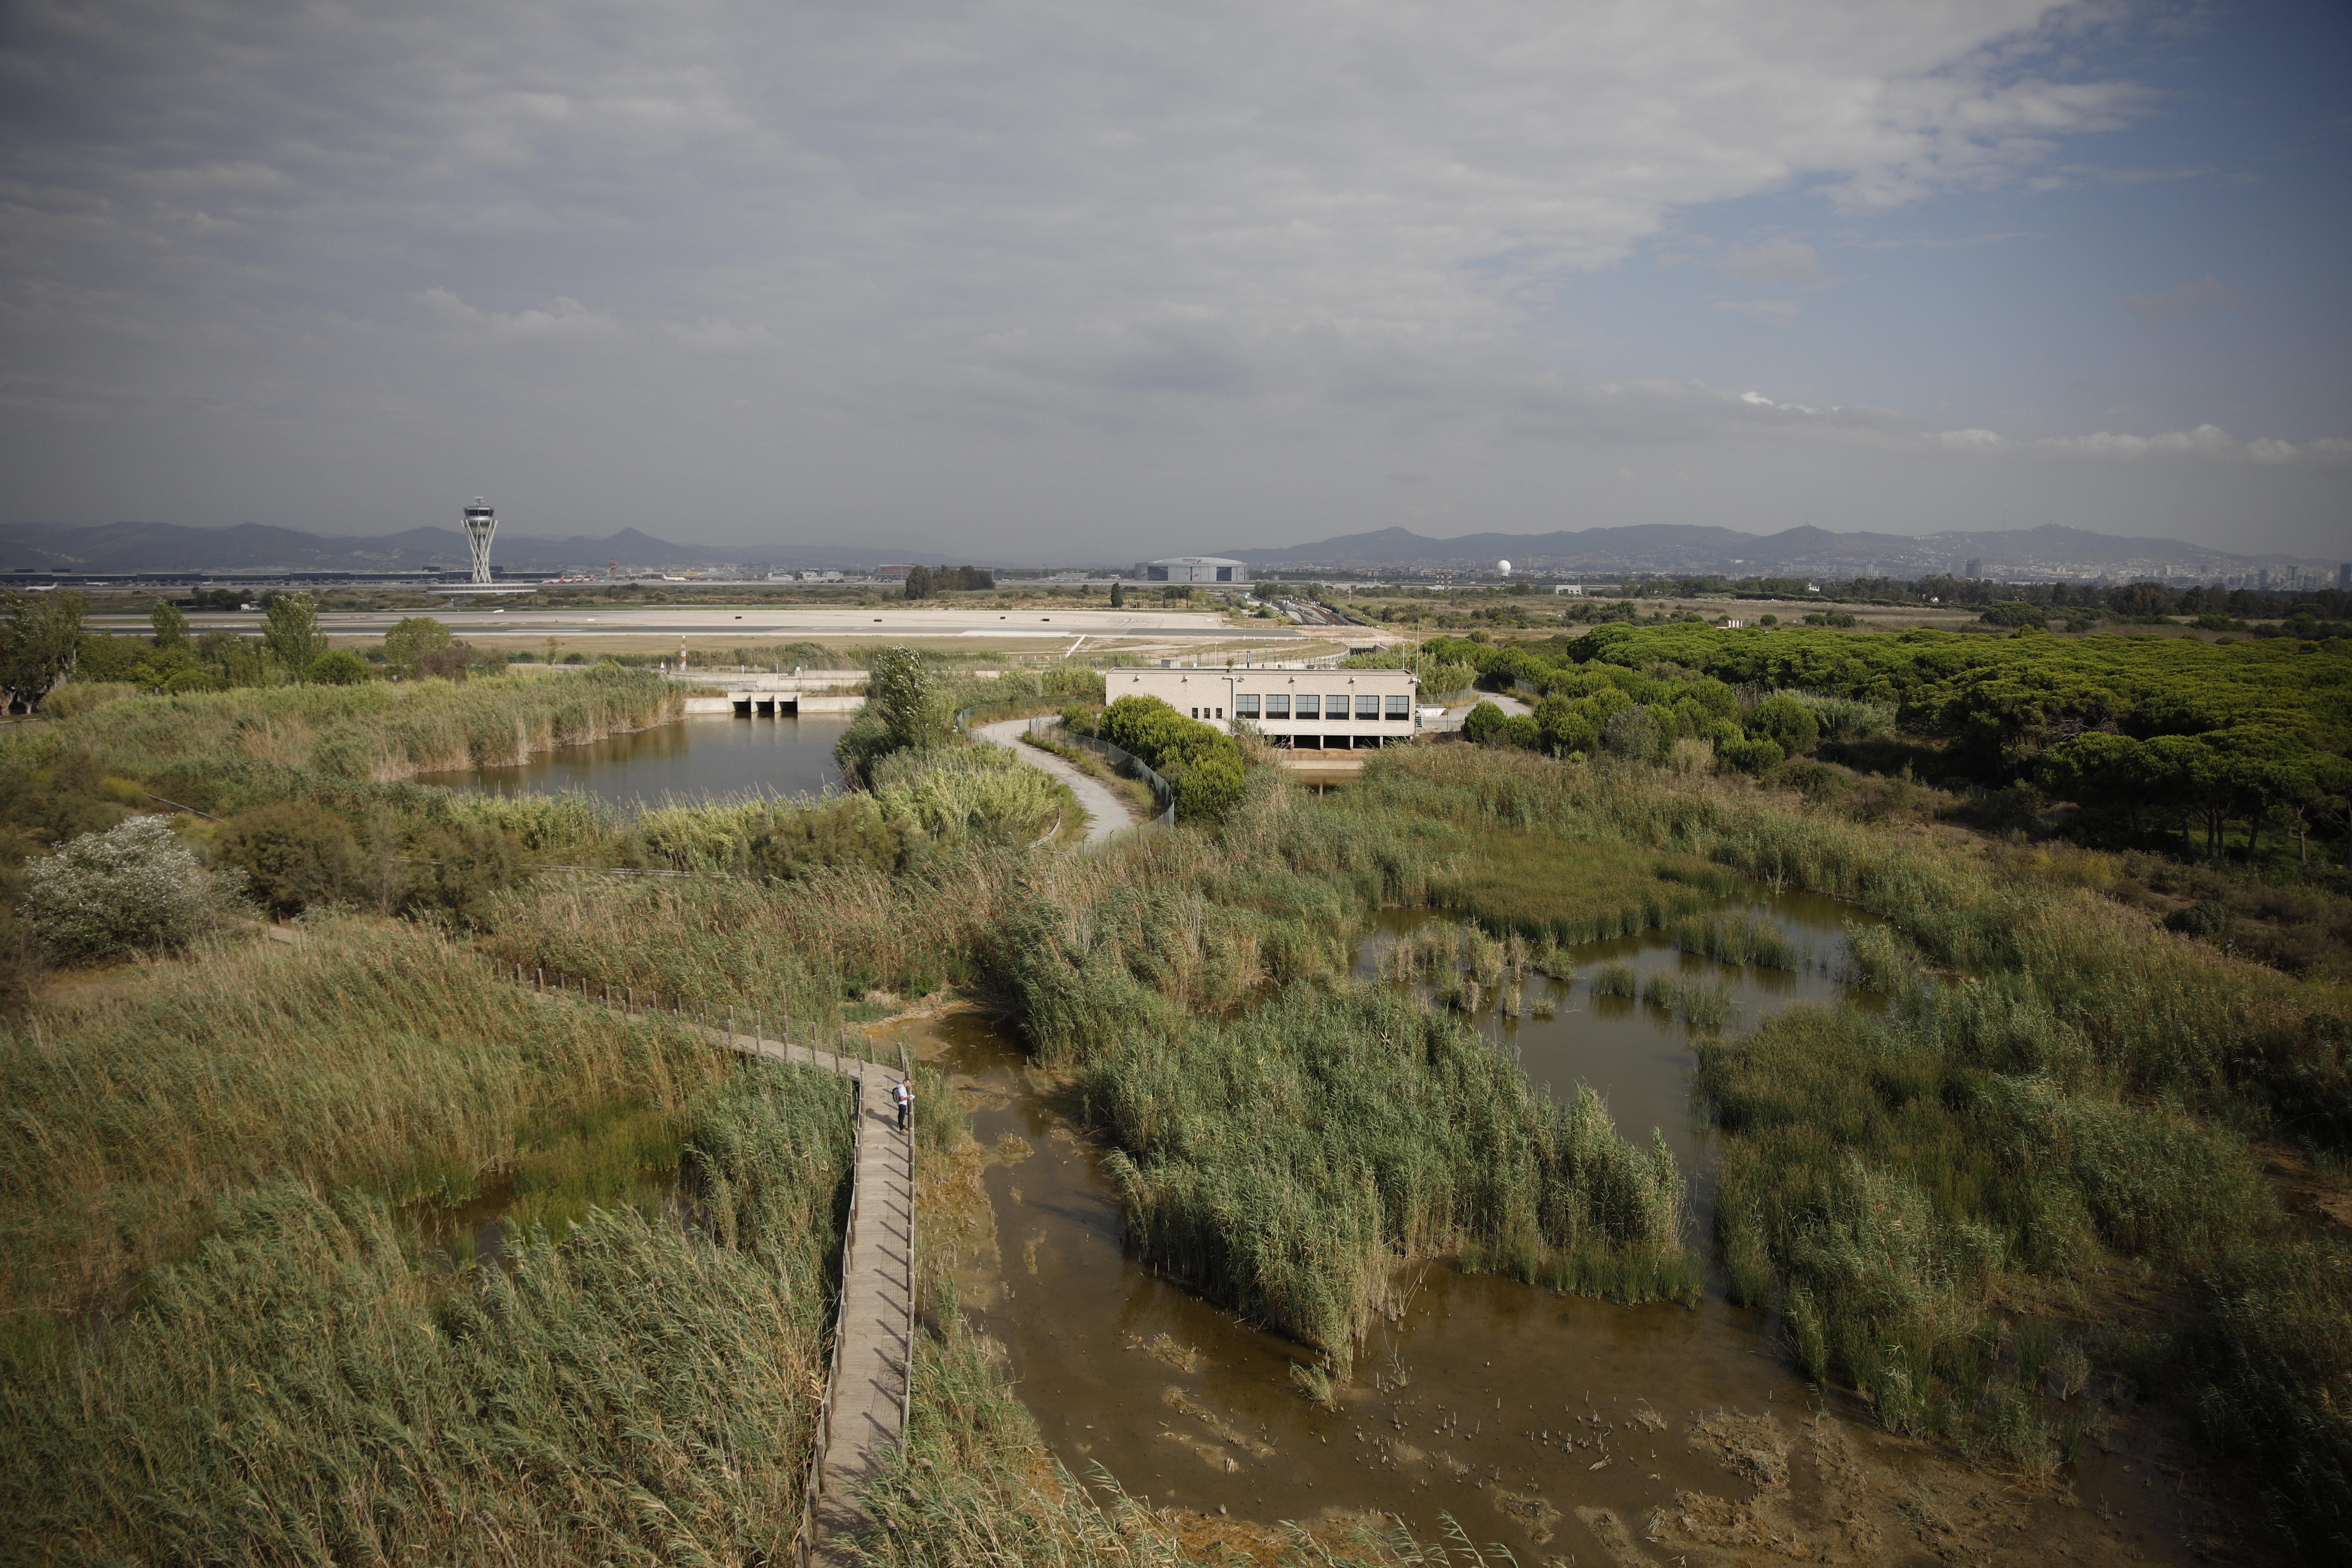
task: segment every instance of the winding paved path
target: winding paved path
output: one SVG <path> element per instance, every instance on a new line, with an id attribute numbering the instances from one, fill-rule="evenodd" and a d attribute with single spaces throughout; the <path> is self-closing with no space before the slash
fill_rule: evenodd
<path id="1" fill-rule="evenodd" d="M 1016 757 L 1045 770 L 1070 787 L 1086 816 L 1086 844 L 1098 844 L 1135 824 L 1136 818 L 1120 795 L 1103 783 L 1061 757 L 1023 743 L 1020 737 L 1027 731 L 1027 719 L 999 721 L 973 728 L 973 736 L 1011 750 Z"/>

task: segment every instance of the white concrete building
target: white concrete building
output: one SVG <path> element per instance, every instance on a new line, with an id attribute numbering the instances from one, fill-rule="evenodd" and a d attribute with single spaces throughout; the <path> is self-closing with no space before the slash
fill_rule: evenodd
<path id="1" fill-rule="evenodd" d="M 1421 732 L 1416 677 L 1410 670 L 1247 667 L 1105 670 L 1107 700 L 1131 695 L 1156 697 L 1186 715 L 1230 731 L 1246 720 L 1276 744 L 1313 749 L 1355 749 L 1412 738 Z"/>
<path id="2" fill-rule="evenodd" d="M 1254 571 L 1244 563 L 1232 559 L 1206 557 L 1174 557 L 1136 563 L 1134 574 L 1138 581 L 1187 584 L 1246 584 L 1253 580 Z"/>

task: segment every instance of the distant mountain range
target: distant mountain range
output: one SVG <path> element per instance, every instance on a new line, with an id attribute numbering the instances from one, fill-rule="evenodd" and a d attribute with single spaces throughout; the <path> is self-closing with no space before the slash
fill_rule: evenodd
<path id="1" fill-rule="evenodd" d="M 1764 536 L 1706 525 L 1649 524 L 1535 534 L 1487 532 L 1441 540 L 1394 528 L 1284 547 L 1234 549 L 1225 555 L 1263 568 L 1364 574 L 1445 568 L 1489 571 L 1503 558 L 1518 570 L 1553 575 L 1676 573 L 1769 575 L 1910 577 L 1964 570 L 1974 560 L 1988 577 L 2217 576 L 2290 565 L 2334 574 L 2334 563 L 2276 555 L 2239 554 L 2172 540 L 2117 537 L 2054 525 L 2015 531 L 1952 531 L 1919 536 L 1796 528 Z M 95 527 L 0 526 L 0 569 L 81 574 L 336 572 L 397 573 L 462 569 L 469 563 L 465 538 L 454 528 L 423 527 L 381 536 L 334 536 L 254 524 L 221 528 L 121 521 Z M 604 569 L 609 561 L 636 572 L 766 563 L 780 568 L 860 570 L 888 563 L 942 560 L 939 552 L 903 546 L 772 545 L 707 546 L 661 540 L 632 528 L 604 538 L 499 535 L 493 552 L 498 568 L 521 575 Z M 955 559 L 987 567 L 1017 563 L 961 552 Z"/>
<path id="2" fill-rule="evenodd" d="M 2302 558 L 2238 554 L 2172 540 L 2117 537 L 2056 525 L 2013 531 L 1953 531 L 1911 536 L 1868 532 L 1838 533 L 1808 525 L 1764 536 L 1705 525 L 1651 524 L 1535 534 L 1479 533 L 1447 539 L 1426 538 L 1398 527 L 1282 548 L 1231 550 L 1228 557 L 1265 567 L 1392 571 L 1404 567 L 1492 569 L 1499 559 L 1536 572 L 1636 572 L 1906 577 L 1964 570 L 1973 559 L 1986 576 L 2211 575 L 2284 563 L 2333 570 L 2333 563 Z"/>
<path id="3" fill-rule="evenodd" d="M 0 574 L 17 569 L 87 574 L 194 573 L 252 574 L 277 571 L 372 573 L 463 569 L 470 563 L 467 542 L 458 530 L 425 526 L 382 536 L 341 537 L 254 524 L 204 529 L 163 523 L 122 522 L 91 527 L 0 526 Z M 930 559 L 902 549 L 833 546 L 714 547 L 665 542 L 631 528 L 604 538 L 545 538 L 501 533 L 496 540 L 492 558 L 499 570 L 530 573 L 604 568 L 608 561 L 640 570 L 772 562 L 780 566 L 843 569 Z"/>

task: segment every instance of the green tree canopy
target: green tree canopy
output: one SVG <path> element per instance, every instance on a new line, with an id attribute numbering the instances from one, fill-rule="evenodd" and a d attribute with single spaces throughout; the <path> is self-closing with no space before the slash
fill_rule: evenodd
<path id="1" fill-rule="evenodd" d="M 401 619 L 385 636 L 383 648 L 388 672 L 403 679 L 413 679 L 428 673 L 442 673 L 438 668 L 427 670 L 427 662 L 439 663 L 434 656 L 445 654 L 456 646 L 455 637 L 446 626 L 429 616 L 413 616 Z"/>
<path id="2" fill-rule="evenodd" d="M 150 619 L 155 646 L 159 648 L 169 649 L 184 646 L 189 640 L 189 622 L 176 605 L 166 600 L 160 600 L 152 607 Z"/>
<path id="3" fill-rule="evenodd" d="M 78 592 L 65 591 L 36 595 L 7 594 L 5 619 L 0 619 L 0 690 L 11 704 L 22 704 L 29 712 L 74 670 L 80 646 L 80 627 L 88 601 Z"/>
<path id="4" fill-rule="evenodd" d="M 308 679 L 310 667 L 327 648 L 327 639 L 319 624 L 313 599 L 308 594 L 282 594 L 272 596 L 267 607 L 262 639 L 266 655 L 289 679 L 299 681 Z"/>

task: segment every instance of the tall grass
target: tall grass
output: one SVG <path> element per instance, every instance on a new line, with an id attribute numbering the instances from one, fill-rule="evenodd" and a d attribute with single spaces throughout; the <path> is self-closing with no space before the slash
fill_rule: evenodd
<path id="1" fill-rule="evenodd" d="M 1690 857 L 1669 857 L 1625 845 L 1576 842 L 1550 833 L 1483 835 L 1475 857 L 1461 869 L 1432 879 L 1431 898 L 1441 907 L 1462 913 L 1496 934 L 1515 934 L 1573 945 L 1636 933 L 1709 907 L 1736 880 L 1706 862 Z"/>
<path id="2" fill-rule="evenodd" d="M 182 1253 L 211 1226 L 214 1195 L 288 1176 L 320 1184 L 357 1184 L 396 1201 L 431 1194 L 455 1199 L 529 1140 L 527 1122 L 627 1102 L 673 1111 L 727 1065 L 720 1054 L 680 1030 L 629 1026 L 596 1011 L 550 1006 L 496 979 L 481 961 L 413 926 L 358 920 L 319 923 L 292 949 L 250 945 L 144 970 L 138 980 L 51 1001 L 0 1039 L 0 1289 L 16 1310 L 68 1311 L 117 1298 L 148 1268 Z"/>
<path id="3" fill-rule="evenodd" d="M 310 779 L 390 783 L 434 770 L 521 762 L 534 752 L 667 721 L 677 715 L 680 697 L 657 677 L 607 665 L 574 674 L 520 674 L 468 681 L 373 682 L 351 687 L 303 686 L 120 700 L 9 742 L 51 752 L 87 752 L 109 771 L 149 781 L 167 795 L 208 810 L 231 807 Z"/>
<path id="4" fill-rule="evenodd" d="M 1116 1148 L 1106 1167 L 1118 1188 L 1131 1241 L 1145 1257 L 1244 1313 L 1320 1350 L 1342 1378 L 1372 1318 L 1392 1305 L 1397 1264 L 1409 1258 L 1454 1252 L 1477 1266 L 1537 1279 L 1554 1254 L 1619 1250 L 1670 1262 L 1680 1258 L 1684 1184 L 1661 1139 L 1647 1154 L 1625 1143 L 1590 1089 L 1564 1107 L 1538 1099 L 1515 1064 L 1466 1026 L 1382 987 L 1325 994 L 1300 988 L 1233 1020 L 1190 1023 L 1162 1039 L 1130 1038 L 1095 1053 L 1081 1079 L 1088 1109 Z M 1669 1268 L 1658 1294 L 1679 1294 L 1689 1280 Z"/>
<path id="5" fill-rule="evenodd" d="M 1801 966 L 1801 957 L 1782 931 L 1772 922 L 1742 913 L 1726 917 L 1682 921 L 1672 930 L 1675 945 L 1683 952 L 1699 953 L 1730 964 L 1750 963 L 1765 968 L 1794 970 Z"/>
<path id="6" fill-rule="evenodd" d="M 1066 793 L 1050 773 L 1024 763 L 1002 747 L 976 744 L 898 752 L 883 759 L 871 767 L 868 784 L 886 815 L 905 821 L 936 840 L 954 841 L 975 837 L 984 841 L 1019 845 L 1028 842 L 1063 810 Z"/>
<path id="7" fill-rule="evenodd" d="M 218 1197 L 214 1226 L 190 1258 L 153 1270 L 128 1320 L 99 1335 L 13 1343 L 0 1401 L 0 1502 L 23 1560 L 57 1563 L 194 1562 L 673 1563 L 785 1559 L 794 1537 L 823 1368 L 825 1270 L 848 1154 L 848 1100 L 831 1076 L 761 1063 L 733 1077 L 693 1107 L 688 1148 L 709 1231 L 699 1235 L 628 1210 L 590 1212 L 561 1241 L 535 1229 L 509 1247 L 501 1267 L 447 1275 L 418 1258 L 390 1208 L 360 1193 L 277 1180 Z"/>
<path id="8" fill-rule="evenodd" d="M 2126 1086 L 2273 1126 L 2282 1135 L 2334 1148 L 2352 1147 L 2352 1018 L 2337 996 L 2160 930 L 2148 916 L 2066 879 L 2051 881 L 1971 843 L 1895 832 L 1733 780 L 1680 781 L 1642 767 L 1566 767 L 1521 752 L 1465 747 L 1404 748 L 1375 756 L 1353 791 L 1368 812 L 1397 811 L 1507 832 L 1540 828 L 1570 839 L 1633 845 L 1701 858 L 1752 878 L 1847 898 L 1885 917 L 1925 958 L 1949 970 L 2021 975 Z"/>

